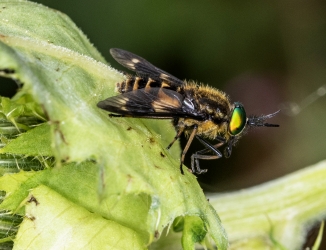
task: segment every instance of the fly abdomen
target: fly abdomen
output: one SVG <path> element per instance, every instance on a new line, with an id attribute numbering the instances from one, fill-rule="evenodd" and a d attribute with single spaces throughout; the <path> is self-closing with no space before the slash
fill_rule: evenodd
<path id="1" fill-rule="evenodd" d="M 152 87 L 159 88 L 170 88 L 170 85 L 169 85 L 163 81 L 159 81 L 153 80 L 154 79 L 148 77 L 144 78 L 136 76 L 128 76 L 128 77 L 125 81 L 118 83 L 117 83 L 116 87 L 118 92 L 120 93 L 124 93 L 129 92 L 135 90 Z"/>
<path id="2" fill-rule="evenodd" d="M 125 81 L 118 83 L 117 82 L 116 88 L 117 86 L 117 91 L 120 93 L 124 93 L 129 92 L 133 90 L 138 90 L 136 89 L 144 88 L 145 85 L 146 87 L 146 79 L 145 82 L 142 78 L 138 77 L 128 77 Z"/>

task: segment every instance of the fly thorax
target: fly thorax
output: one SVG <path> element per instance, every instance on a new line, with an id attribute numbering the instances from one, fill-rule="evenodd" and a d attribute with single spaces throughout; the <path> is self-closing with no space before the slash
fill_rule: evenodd
<path id="1" fill-rule="evenodd" d="M 198 135 L 210 139 L 214 139 L 219 134 L 220 130 L 220 125 L 215 123 L 211 120 L 207 120 L 198 124 Z"/>
<path id="2" fill-rule="evenodd" d="M 199 105 L 201 106 L 201 110 L 210 117 L 214 114 L 214 109 L 208 104 L 204 104 L 206 103 Z"/>

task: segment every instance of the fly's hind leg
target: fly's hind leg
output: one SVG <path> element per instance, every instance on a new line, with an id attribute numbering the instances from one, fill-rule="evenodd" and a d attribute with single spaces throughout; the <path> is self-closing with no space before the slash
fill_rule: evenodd
<path id="1" fill-rule="evenodd" d="M 168 145 L 167 149 L 170 149 L 177 139 L 179 139 L 181 135 L 184 131 L 185 130 L 185 126 L 179 126 L 179 118 L 175 117 L 174 119 L 173 117 L 173 125 L 178 128 L 177 133 L 172 142 Z"/>
<path id="2" fill-rule="evenodd" d="M 176 136 L 174 138 L 172 142 L 168 145 L 167 149 L 170 149 L 171 147 L 177 139 L 179 139 L 181 135 L 184 131 L 185 128 L 184 127 L 182 128 L 178 131 Z"/>
<path id="3" fill-rule="evenodd" d="M 207 171 L 207 169 L 201 169 L 199 163 L 199 159 L 206 160 L 211 160 L 218 159 L 222 157 L 222 153 L 218 150 L 216 149 L 218 148 L 225 144 L 225 142 L 223 141 L 217 144 L 213 145 L 208 142 L 202 138 L 198 136 L 195 137 L 206 147 L 206 148 L 197 152 L 191 156 L 191 168 L 193 173 L 199 174 L 206 173 Z M 210 152 L 212 152 L 215 154 L 213 155 L 207 155 L 205 154 Z"/>

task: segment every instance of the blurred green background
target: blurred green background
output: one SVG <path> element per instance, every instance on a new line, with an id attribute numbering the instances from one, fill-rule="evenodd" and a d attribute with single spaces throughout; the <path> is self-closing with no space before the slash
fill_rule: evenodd
<path id="1" fill-rule="evenodd" d="M 260 1 L 256 0 L 202 1 L 189 0 L 171 1 L 128 0 L 120 1 L 97 1 L 75 0 L 64 1 L 52 0 L 39 0 L 38 2 L 67 14 L 85 33 L 110 64 L 119 69 L 125 70 L 110 57 L 109 49 L 113 47 L 123 48 L 143 57 L 157 66 L 181 79 L 190 79 L 209 84 L 228 93 L 233 101 L 241 101 L 245 106 L 248 114 L 269 114 L 281 109 L 280 113 L 268 122 L 280 124 L 280 128 L 258 128 L 245 135 L 234 149 L 231 158 L 202 162 L 201 167 L 209 169 L 208 174 L 197 177 L 206 191 L 222 191 L 239 189 L 262 183 L 318 162 L 326 158 L 325 146 L 326 100 L 323 96 L 326 92 L 326 2 L 314 0 L 298 1 L 284 0 Z M 7 88 L 8 84 L 1 82 L 0 94 L 10 96 L 16 88 L 12 89 Z M 192 152 L 203 147 L 195 143 L 191 148 Z"/>
<path id="2" fill-rule="evenodd" d="M 199 180 L 207 190 L 220 191 L 243 188 L 270 180 L 317 162 L 326 158 L 325 146 L 326 98 L 320 98 L 296 114 L 289 115 L 288 102 L 293 102 L 298 104 L 322 87 L 326 89 L 326 1 L 260 1 L 256 0 L 242 1 L 151 1 L 147 0 L 99 1 L 71 0 L 67 1 L 47 0 L 39 0 L 38 2 L 67 14 L 85 33 L 110 64 L 119 69 L 125 70 L 113 60 L 108 51 L 113 47 L 123 48 L 143 57 L 157 66 L 181 79 L 190 79 L 209 84 L 228 93 L 233 101 L 241 101 L 245 106 L 248 114 L 267 114 L 282 109 L 281 113 L 269 121 L 280 124 L 280 128 L 260 128 L 254 129 L 244 136 L 233 150 L 231 158 L 212 161 L 202 161 L 202 167 L 209 168 L 209 174 L 199 176 Z M 1 86 L 1 94 L 9 96 L 12 92 Z M 191 152 L 203 147 L 193 144 Z"/>

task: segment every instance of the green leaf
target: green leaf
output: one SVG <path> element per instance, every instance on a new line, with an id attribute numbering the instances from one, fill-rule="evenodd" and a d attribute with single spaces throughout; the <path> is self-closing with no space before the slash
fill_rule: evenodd
<path id="1" fill-rule="evenodd" d="M 77 249 L 79 237 L 89 237 L 84 239 L 90 247 L 109 240 L 108 233 L 116 230 L 115 236 L 136 249 L 144 248 L 161 235 L 163 229 L 170 225 L 177 216 L 197 217 L 201 222 L 195 223 L 197 229 L 193 231 L 187 227 L 186 238 L 197 237 L 201 226 L 221 250 L 227 248 L 226 234 L 215 211 L 208 203 L 194 175 L 186 171 L 185 175 L 181 175 L 178 165 L 180 152 L 177 143 L 170 152 L 165 149 L 176 133 L 170 121 L 147 121 L 136 119 L 109 119 L 107 113 L 97 108 L 96 103 L 114 94 L 115 83 L 123 80 L 123 75 L 105 64 L 104 60 L 88 40 L 70 19 L 62 13 L 28 1 L 0 1 L 1 17 L 5 22 L 0 22 L 0 74 L 24 84 L 11 103 L 3 98 L 2 114 L 19 128 L 18 119 L 24 115 L 47 119 L 47 123 L 19 135 L 17 139 L 12 140 L 0 151 L 3 153 L 33 155 L 41 159 L 45 156 L 54 156 L 58 167 L 31 174 L 24 172 L 2 176 L 0 182 L 7 195 L 0 208 L 22 213 L 26 205 L 26 214 L 33 213 L 31 217 L 26 216 L 14 245 L 25 247 L 36 232 L 25 230 L 25 225 L 33 225 L 39 221 L 45 234 L 34 242 L 37 248 L 49 240 L 47 233 L 55 231 L 70 232 L 73 230 L 76 237 L 71 238 Z M 92 231 L 72 226 L 72 221 L 85 216 Z M 63 211 L 63 207 L 69 207 L 68 216 L 58 217 L 56 211 Z M 32 194 L 41 205 L 35 206 L 27 202 Z M 51 241 L 59 243 L 62 235 L 58 232 Z M 96 224 L 98 236 L 94 237 Z M 71 214 L 76 216 L 69 220 Z"/>
<path id="2" fill-rule="evenodd" d="M 14 249 L 47 249 L 51 248 L 62 249 L 103 249 L 104 245 L 106 249 L 143 249 L 143 243 L 141 238 L 131 229 L 111 220 L 105 219 L 99 215 L 92 213 L 68 200 L 56 192 L 45 186 L 40 185 L 31 192 L 27 200 L 25 218 L 16 237 L 15 242 Z M 48 216 L 51 211 L 51 217 Z"/>
<path id="3" fill-rule="evenodd" d="M 0 97 L 0 115 L 5 119 L 11 122 L 16 128 L 20 132 L 26 131 L 30 129 L 33 124 L 38 124 L 41 120 L 45 121 L 43 114 L 41 109 L 29 95 L 25 95 L 13 101 L 8 98 L 4 97 Z"/>
<path id="4" fill-rule="evenodd" d="M 9 142 L 4 149 L 0 149 L 0 153 L 12 153 L 30 156 L 28 155 L 36 156 L 40 155 L 41 156 L 49 156 L 53 155 L 51 144 L 50 128 L 49 124 L 46 123 L 26 132 L 16 139 Z"/>
<path id="5" fill-rule="evenodd" d="M 194 249 L 195 245 L 195 243 L 199 243 L 203 241 L 205 238 L 207 231 L 206 229 L 205 231 L 205 225 L 201 219 L 197 217 L 187 216 L 184 219 L 184 226 L 182 240 L 182 244 L 184 249 Z"/>

